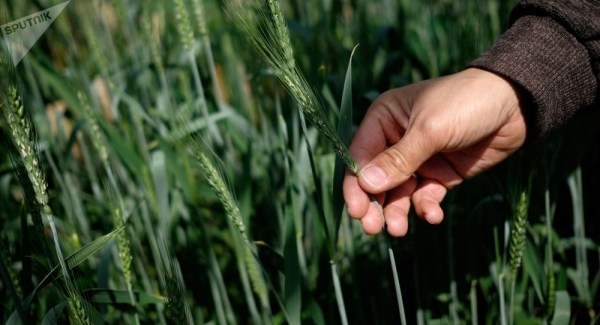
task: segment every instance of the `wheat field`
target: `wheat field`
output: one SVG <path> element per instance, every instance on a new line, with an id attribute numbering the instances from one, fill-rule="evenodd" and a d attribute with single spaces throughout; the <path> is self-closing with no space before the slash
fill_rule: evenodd
<path id="1" fill-rule="evenodd" d="M 494 42 L 508 26 L 508 16 L 516 1 L 488 0 L 224 0 L 72 0 L 16 67 L 12 64 L 9 44 L 0 43 L 0 320 L 6 324 L 498 324 L 594 324 L 600 321 L 600 230 L 598 125 L 599 116 L 582 115 L 544 140 L 532 140 L 507 161 L 450 191 L 442 206 L 447 216 L 441 225 L 431 226 L 411 212 L 409 233 L 403 238 L 364 235 L 358 222 L 347 217 L 340 187 L 345 168 L 359 170 L 347 147 L 369 104 L 388 89 L 460 71 Z M 0 26 L 48 9 L 63 0 L 0 0 Z"/>

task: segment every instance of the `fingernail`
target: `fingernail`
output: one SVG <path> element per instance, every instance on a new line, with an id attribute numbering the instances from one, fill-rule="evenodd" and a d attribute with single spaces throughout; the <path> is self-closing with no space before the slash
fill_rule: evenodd
<path id="1" fill-rule="evenodd" d="M 384 170 L 378 167 L 374 166 L 369 166 L 371 167 L 368 167 L 360 173 L 365 181 L 370 185 L 377 188 L 381 186 L 386 182 L 387 178 L 387 176 Z"/>

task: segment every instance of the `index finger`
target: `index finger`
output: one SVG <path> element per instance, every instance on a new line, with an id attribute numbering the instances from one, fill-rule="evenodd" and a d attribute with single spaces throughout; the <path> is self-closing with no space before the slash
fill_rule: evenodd
<path id="1" fill-rule="evenodd" d="M 403 122 L 399 123 L 390 111 L 390 106 L 386 105 L 386 101 L 380 99 L 388 97 L 384 94 L 371 106 L 356 133 L 350 146 L 349 151 L 358 163 L 359 169 L 373 159 L 380 153 L 387 149 L 388 143 L 393 143 L 398 142 L 404 132 Z M 348 207 L 348 212 L 351 217 L 360 219 L 366 215 L 369 207 L 370 201 L 369 195 L 359 185 L 357 176 L 347 170 L 343 186 L 343 194 Z"/>
<path id="2" fill-rule="evenodd" d="M 382 152 L 386 150 L 389 144 L 393 144 L 399 141 L 404 133 L 407 121 L 398 121 L 391 110 L 393 109 L 386 103 L 382 101 L 378 101 L 372 105 L 367 112 L 354 137 L 349 148 L 349 151 L 357 162 L 360 169 Z"/>

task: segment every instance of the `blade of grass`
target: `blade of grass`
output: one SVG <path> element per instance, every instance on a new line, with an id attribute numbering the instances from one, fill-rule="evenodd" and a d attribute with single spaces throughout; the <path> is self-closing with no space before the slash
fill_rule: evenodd
<path id="1" fill-rule="evenodd" d="M 556 305 L 556 281 L 554 271 L 554 260 L 552 242 L 552 236 L 553 230 L 552 225 L 552 221 L 554 217 L 555 206 L 550 204 L 550 191 L 547 185 L 544 195 L 545 221 L 547 235 L 546 252 L 546 272 L 548 284 L 546 311 L 546 321 L 550 320 L 554 313 Z M 547 179 L 545 183 L 549 183 Z"/>
<path id="2" fill-rule="evenodd" d="M 578 167 L 568 178 L 568 184 L 572 200 L 573 214 L 573 229 L 575 240 L 576 266 L 576 273 L 575 277 L 579 278 L 576 282 L 581 290 L 577 290 L 579 295 L 588 308 L 592 308 L 592 300 L 589 283 L 589 270 L 587 258 L 585 230 L 584 213 L 583 197 L 582 180 L 581 167 Z"/>
<path id="3" fill-rule="evenodd" d="M 32 253 L 32 243 L 36 241 L 36 234 L 31 234 L 27 219 L 27 214 L 23 213 L 19 216 L 21 227 L 21 260 L 22 264 L 21 277 L 20 279 L 22 288 L 22 295 L 26 296 L 33 290 L 32 275 L 32 261 L 30 257 Z M 37 234 L 39 236 L 42 234 Z"/>
<path id="4" fill-rule="evenodd" d="M 334 283 L 334 287 L 339 313 L 340 311 L 341 324 L 348 325 L 348 320 L 344 303 L 342 290 L 341 289 L 341 285 L 337 269 L 337 265 L 333 262 L 331 265 L 331 271 Z"/>
<path id="5" fill-rule="evenodd" d="M 203 224 L 202 228 L 203 228 L 205 235 L 205 239 L 209 256 L 209 265 L 210 269 L 209 273 L 212 279 L 211 284 L 211 290 L 216 303 L 217 303 L 219 322 L 222 324 L 236 324 L 235 315 L 232 310 L 222 273 L 211 242 Z"/>
<path id="6" fill-rule="evenodd" d="M 64 262 L 70 270 L 77 266 L 103 247 L 115 237 L 117 236 L 119 232 L 124 228 L 120 228 L 99 238 L 88 244 L 66 258 Z M 30 295 L 25 298 L 22 305 L 23 310 L 29 310 L 31 303 L 39 290 L 43 288 L 53 280 L 61 276 L 62 272 L 60 265 L 57 265 L 52 269 L 34 289 Z M 17 311 L 14 311 L 6 324 L 19 324 L 14 322 L 19 318 Z"/>
<path id="7" fill-rule="evenodd" d="M 406 318 L 403 301 L 399 280 L 395 259 L 394 252 L 392 248 L 391 241 L 391 237 L 387 231 L 385 220 L 382 208 L 378 202 L 372 194 L 371 196 L 371 201 L 376 207 L 383 219 L 383 223 L 384 227 L 383 232 L 387 239 L 387 247 L 390 260 L 391 267 L 393 275 L 395 291 L 400 315 L 401 323 L 404 325 L 406 325 Z"/>
<path id="8" fill-rule="evenodd" d="M 499 303 L 500 305 L 500 317 L 501 325 L 507 325 L 507 316 L 505 302 L 504 278 L 504 273 L 499 273 L 497 278 L 498 284 Z"/>
<path id="9" fill-rule="evenodd" d="M 297 241 L 296 242 L 297 233 L 294 220 L 292 217 L 295 208 L 293 203 L 288 201 L 287 207 L 285 207 L 287 219 L 286 220 L 285 231 L 286 235 L 284 247 L 285 288 L 285 292 L 284 299 L 289 317 L 289 324 L 296 325 L 301 324 L 301 306 L 302 301 L 301 288 L 302 280 L 301 276 L 298 252 Z"/>
<path id="10" fill-rule="evenodd" d="M 133 174 L 138 175 L 143 170 L 144 162 L 143 158 L 134 150 L 126 140 L 122 138 L 116 130 L 102 119 L 97 119 L 98 123 L 104 131 L 106 135 L 107 145 L 108 148 L 112 148 L 114 154 L 118 156 L 120 160 Z"/>
<path id="11" fill-rule="evenodd" d="M 89 300 L 95 303 L 118 304 L 129 304 L 131 303 L 129 291 L 122 290 L 100 289 L 91 289 L 85 290 L 82 294 L 90 297 Z M 166 303 L 166 298 L 162 296 L 140 292 L 134 292 L 135 302 L 140 305 L 149 304 Z"/>
<path id="12" fill-rule="evenodd" d="M 333 244 L 333 254 L 331 270 L 334 282 L 335 291 L 342 324 L 348 324 L 345 305 L 339 279 L 336 262 L 336 255 L 339 233 L 345 202 L 343 196 L 343 188 L 342 190 L 343 181 L 346 170 L 346 166 L 342 158 L 336 155 L 334 171 L 333 192 L 333 205 L 334 227 Z M 337 133 L 343 144 L 348 147 L 353 136 L 352 89 L 352 59 L 358 45 L 353 49 L 350 57 L 346 74 L 342 96 L 340 113 Z"/>
<path id="13" fill-rule="evenodd" d="M 22 307 L 20 298 L 9 274 L 9 271 L 4 259 L 4 256 L 0 256 L 0 275 L 5 287 L 8 288 L 9 293 L 16 307 L 16 311 L 20 319 L 24 323 L 26 323 L 27 319 L 26 315 Z"/>
<path id="14" fill-rule="evenodd" d="M 546 285 L 543 275 L 544 274 L 544 270 L 542 262 L 536 251 L 535 245 L 531 240 L 527 240 L 525 248 L 523 255 L 523 268 L 531 280 L 537 297 L 542 304 L 545 301 L 543 293 L 543 289 Z"/>
<path id="15" fill-rule="evenodd" d="M 286 321 L 291 324 L 290 318 L 285 305 L 279 294 L 268 275 L 268 274 L 258 255 L 251 248 L 250 250 L 254 258 L 259 265 L 261 270 L 263 273 L 265 279 L 279 306 L 284 316 Z"/>
<path id="16" fill-rule="evenodd" d="M 497 226 L 495 225 L 493 235 L 494 233 L 494 243 L 496 262 L 491 264 L 491 273 L 492 277 L 495 281 L 498 289 L 498 294 L 500 314 L 500 321 L 502 325 L 507 325 L 505 305 L 504 282 L 503 265 L 501 264 L 500 245 Z"/>
<path id="17" fill-rule="evenodd" d="M 323 192 L 320 185 L 321 181 L 315 164 L 315 160 L 313 155 L 313 151 L 309 139 L 305 119 L 302 113 L 303 112 L 299 112 L 301 125 L 305 136 L 304 137 L 312 173 L 313 181 L 315 185 L 316 198 L 315 198 L 318 211 L 318 215 L 325 233 L 327 244 L 328 251 L 330 259 L 333 263 L 334 259 L 334 249 L 335 243 L 331 240 L 331 236 L 330 231 L 326 217 L 323 204 L 322 199 Z"/>
<path id="18" fill-rule="evenodd" d="M 53 307 L 44 317 L 41 324 L 44 325 L 58 325 L 60 316 L 62 314 L 63 310 L 66 306 L 65 303 L 61 303 L 58 305 Z"/>
<path id="19" fill-rule="evenodd" d="M 476 290 L 477 286 L 477 280 L 472 280 L 471 285 L 470 293 L 469 295 L 470 299 L 471 315 L 471 324 L 475 325 L 479 324 L 478 318 L 477 299 L 477 294 Z"/>
<path id="20" fill-rule="evenodd" d="M 342 97 L 340 113 L 337 133 L 343 144 L 347 147 L 349 146 L 353 136 L 352 87 L 352 59 L 358 46 L 357 44 L 353 50 L 350 57 L 345 79 Z M 334 177 L 333 203 L 334 213 L 334 251 L 338 241 L 339 230 L 345 202 L 343 197 L 342 186 L 346 168 L 344 161 L 337 155 L 335 164 Z"/>
<path id="21" fill-rule="evenodd" d="M 566 325 L 570 324 L 571 314 L 571 304 L 570 297 L 567 291 L 556 291 L 556 306 L 553 319 L 552 320 L 552 325 Z"/>

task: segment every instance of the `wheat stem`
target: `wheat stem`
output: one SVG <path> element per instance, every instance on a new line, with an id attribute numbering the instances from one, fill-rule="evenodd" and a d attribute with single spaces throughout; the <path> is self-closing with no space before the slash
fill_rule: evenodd
<path id="1" fill-rule="evenodd" d="M 205 0 L 192 0 L 192 4 L 194 8 L 194 12 L 198 25 L 199 34 L 202 40 L 202 46 L 204 50 L 212 82 L 215 101 L 219 109 L 222 110 L 223 94 L 218 78 L 213 54 L 206 23 L 206 17 L 203 2 Z"/>
<path id="2" fill-rule="evenodd" d="M 544 197 L 545 201 L 546 228 L 547 234 L 547 244 L 546 259 L 548 262 L 546 268 L 547 277 L 548 281 L 548 291 L 546 309 L 546 319 L 549 324 L 553 323 L 552 322 L 552 318 L 554 313 L 556 300 L 556 287 L 553 262 L 552 235 L 552 221 L 554 210 L 550 206 L 550 193 L 549 189 L 546 189 Z"/>

